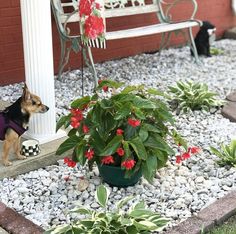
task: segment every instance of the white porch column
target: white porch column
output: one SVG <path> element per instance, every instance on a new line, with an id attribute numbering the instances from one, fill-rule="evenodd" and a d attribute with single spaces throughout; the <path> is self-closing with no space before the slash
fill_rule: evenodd
<path id="1" fill-rule="evenodd" d="M 61 133 L 56 134 L 55 96 L 54 81 L 52 39 L 51 21 L 50 0 L 21 0 L 21 10 L 22 24 L 23 38 L 24 54 L 25 70 L 26 82 L 30 91 L 35 94 L 41 97 L 43 103 L 50 108 L 48 112 L 44 114 L 35 114 L 30 122 L 29 129 L 26 134 L 26 138 L 33 138 L 39 140 L 40 143 L 45 143 L 65 135 Z"/>
<path id="2" fill-rule="evenodd" d="M 232 0 L 232 4 L 231 2 L 232 6 L 232 9 L 235 16 L 236 16 L 236 0 Z"/>

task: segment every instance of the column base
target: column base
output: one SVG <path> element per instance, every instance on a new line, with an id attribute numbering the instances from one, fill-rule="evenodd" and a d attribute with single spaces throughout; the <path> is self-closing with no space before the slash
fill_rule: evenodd
<path id="1" fill-rule="evenodd" d="M 43 144 L 59 139 L 67 136 L 67 133 L 64 131 L 60 129 L 57 132 L 57 133 L 50 135 L 40 135 L 30 134 L 26 132 L 26 133 L 22 135 L 23 138 L 28 139 L 34 139 L 40 142 L 39 143 L 39 144 Z"/>

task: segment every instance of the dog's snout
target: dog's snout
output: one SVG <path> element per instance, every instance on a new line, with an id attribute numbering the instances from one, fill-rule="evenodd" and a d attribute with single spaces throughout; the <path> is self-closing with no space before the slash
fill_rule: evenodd
<path id="1" fill-rule="evenodd" d="M 40 113 L 44 113 L 48 111 L 49 109 L 49 107 L 45 105 L 43 105 L 41 109 Z"/>

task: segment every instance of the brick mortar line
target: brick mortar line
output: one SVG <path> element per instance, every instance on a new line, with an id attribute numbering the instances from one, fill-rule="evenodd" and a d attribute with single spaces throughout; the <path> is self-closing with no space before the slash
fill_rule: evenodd
<path id="1" fill-rule="evenodd" d="M 195 216 L 193 216 L 182 222 L 176 226 L 164 233 L 167 234 L 201 234 L 203 229 L 204 232 L 209 230 L 213 227 L 217 225 L 221 224 L 234 214 L 236 214 L 236 190 L 234 190 L 223 197 L 219 199 L 202 210 Z"/>

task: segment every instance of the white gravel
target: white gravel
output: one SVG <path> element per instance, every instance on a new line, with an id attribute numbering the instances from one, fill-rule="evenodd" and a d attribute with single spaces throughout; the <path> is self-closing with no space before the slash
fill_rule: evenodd
<path id="1" fill-rule="evenodd" d="M 170 227 L 189 217 L 235 188 L 236 182 L 236 172 L 234 168 L 225 167 L 221 168 L 216 164 L 217 157 L 210 153 L 209 146 L 218 147 L 221 142 L 228 143 L 236 135 L 236 124 L 230 122 L 221 116 L 220 111 L 213 114 L 205 112 L 196 111 L 175 117 L 178 130 L 184 135 L 190 144 L 199 146 L 203 149 L 201 154 L 193 157 L 181 165 L 176 165 L 172 158 L 166 168 L 159 170 L 152 186 L 142 179 L 137 185 L 125 189 L 111 188 L 109 206 L 111 210 L 115 202 L 128 195 L 136 196 L 135 200 L 144 199 L 152 209 L 171 219 Z M 222 40 L 214 43 L 215 47 L 223 50 L 225 54 L 201 59 L 202 66 L 195 64 L 189 53 L 189 47 L 165 50 L 160 53 L 152 54 L 143 54 L 119 60 L 111 61 L 96 65 L 99 75 L 132 84 L 138 84 L 143 83 L 151 87 L 157 87 L 161 90 L 167 91 L 167 85 L 172 85 L 179 80 L 192 80 L 207 83 L 211 91 L 217 91 L 222 99 L 232 91 L 236 89 L 236 40 Z M 94 199 L 94 192 L 101 181 L 97 171 L 88 173 L 83 169 L 72 169 L 65 166 L 61 160 L 58 165 L 54 165 L 25 174 L 12 179 L 7 178 L 0 181 L 0 200 L 46 229 L 52 226 L 69 221 L 72 217 L 66 213 L 74 201 L 79 201 L 84 205 L 97 209 L 98 205 Z M 57 116 L 67 113 L 70 102 L 81 94 L 81 78 L 79 70 L 64 73 L 62 82 L 55 81 Z M 0 87 L 1 99 L 8 101 L 13 101 L 20 96 L 22 83 Z M 84 174 L 89 180 L 89 187 L 81 193 L 78 189 L 78 184 Z M 91 93 L 93 83 L 89 80 L 90 74 L 85 68 L 85 94 Z M 64 179 L 70 174 L 69 181 Z"/>

